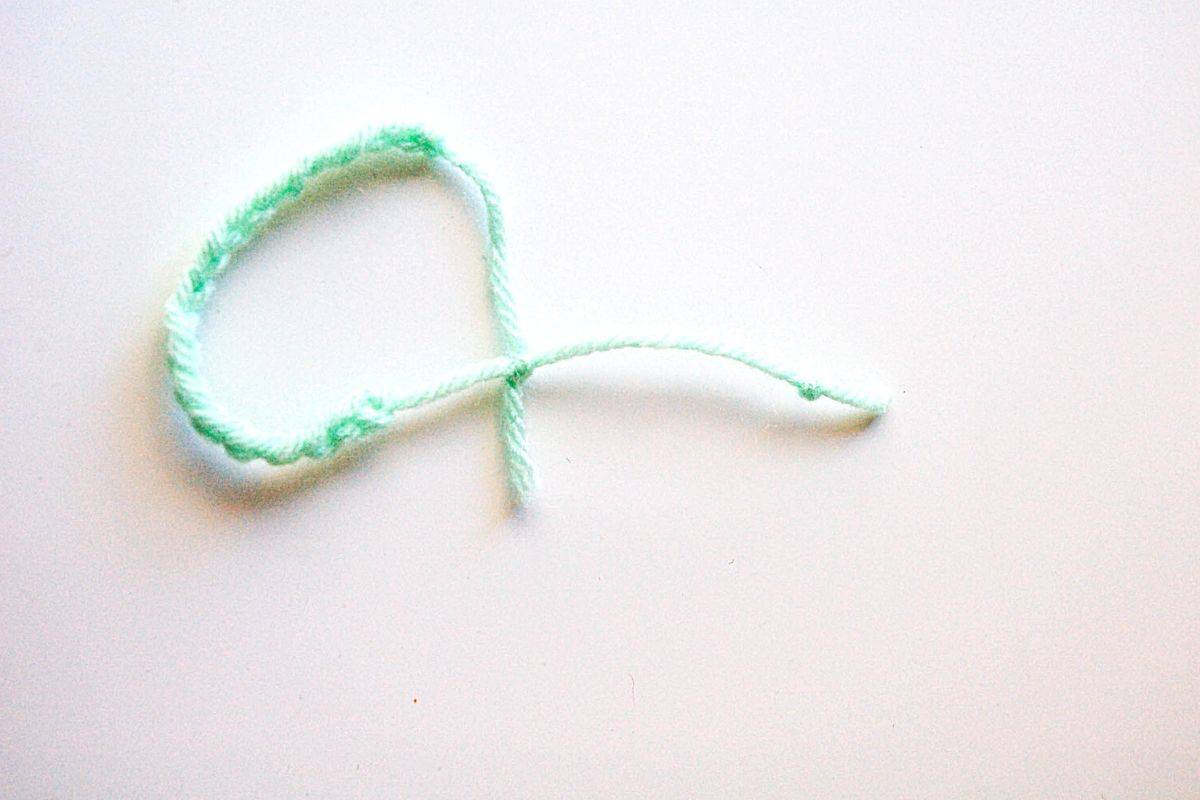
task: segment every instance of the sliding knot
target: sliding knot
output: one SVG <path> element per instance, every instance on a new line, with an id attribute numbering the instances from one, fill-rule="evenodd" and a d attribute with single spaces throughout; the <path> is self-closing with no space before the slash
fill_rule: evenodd
<path id="1" fill-rule="evenodd" d="M 519 506 L 535 483 L 526 438 L 523 384 L 535 369 L 588 354 L 629 348 L 686 351 L 733 360 L 792 386 L 810 402 L 823 396 L 877 414 L 883 413 L 889 401 L 877 392 L 800 380 L 798 372 L 779 367 L 746 351 L 701 337 L 620 335 L 570 342 L 546 350 L 528 351 L 522 337 L 506 267 L 502 217 L 497 196 L 477 170 L 448 151 L 442 141 L 418 128 L 387 127 L 306 159 L 296 169 L 234 211 L 205 244 L 166 307 L 167 361 L 174 383 L 176 398 L 197 431 L 240 461 L 262 459 L 273 465 L 289 464 L 303 458 L 324 459 L 345 445 L 393 426 L 400 411 L 417 408 L 486 381 L 503 380 L 499 393 L 499 431 L 512 501 Z M 268 226 L 277 213 L 300 198 L 306 187 L 323 173 L 345 169 L 367 157 L 378 154 L 445 163 L 474 185 L 483 204 L 487 236 L 484 257 L 501 354 L 464 367 L 404 393 L 362 393 L 313 424 L 276 433 L 263 433 L 223 411 L 201 373 L 200 318 L 216 279 L 229 268 L 236 254 Z"/>

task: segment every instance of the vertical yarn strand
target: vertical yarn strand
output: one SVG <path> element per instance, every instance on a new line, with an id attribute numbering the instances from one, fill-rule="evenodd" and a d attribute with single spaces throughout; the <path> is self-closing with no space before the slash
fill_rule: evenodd
<path id="1" fill-rule="evenodd" d="M 491 302 L 501 351 L 505 356 L 519 357 L 526 347 L 520 328 L 507 265 L 507 253 L 503 216 L 498 198 L 491 186 L 475 167 L 447 154 L 446 159 L 465 175 L 478 188 L 484 207 L 487 221 L 488 251 L 485 258 Z M 534 471 L 528 448 L 523 390 L 527 373 L 506 376 L 500 391 L 498 422 L 509 500 L 515 508 L 524 505 L 534 486 Z"/>

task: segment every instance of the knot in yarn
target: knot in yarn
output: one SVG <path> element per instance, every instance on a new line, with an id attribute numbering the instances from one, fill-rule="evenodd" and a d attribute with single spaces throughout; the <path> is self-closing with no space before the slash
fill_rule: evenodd
<path id="1" fill-rule="evenodd" d="M 517 357 L 511 361 L 509 372 L 506 380 L 511 384 L 518 384 L 523 382 L 529 378 L 533 371 L 533 367 L 525 359 Z"/>
<path id="2" fill-rule="evenodd" d="M 818 385 L 802 383 L 797 385 L 800 396 L 809 401 L 815 401 L 822 397 L 824 393 Z"/>

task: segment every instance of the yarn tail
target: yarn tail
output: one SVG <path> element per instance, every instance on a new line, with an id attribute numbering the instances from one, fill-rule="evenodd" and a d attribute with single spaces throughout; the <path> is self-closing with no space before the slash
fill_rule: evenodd
<path id="1" fill-rule="evenodd" d="M 510 505 L 514 508 L 520 508 L 524 506 L 535 487 L 535 476 L 527 445 L 523 391 L 524 375 L 513 375 L 505 379 L 500 397 L 500 430 L 504 460 L 506 465 L 508 494 Z"/>

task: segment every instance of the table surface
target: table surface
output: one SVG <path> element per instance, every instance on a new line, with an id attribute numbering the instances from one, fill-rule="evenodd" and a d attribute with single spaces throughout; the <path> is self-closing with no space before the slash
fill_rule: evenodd
<path id="1" fill-rule="evenodd" d="M 6 797 L 1195 797 L 1200 785 L 1200 504 L 1197 485 L 1200 270 L 1200 9 L 1192 2 L 1102 10 L 1032 4 L 688 7 L 651 1 L 623 8 L 554 3 L 8 4 L 0 12 L 0 475 L 0 793 Z M 826 400 L 812 403 L 744 368 L 694 355 L 632 352 L 597 355 L 537 371 L 528 383 L 529 432 L 541 487 L 523 514 L 507 514 L 491 388 L 406 417 L 402 429 L 329 464 L 276 470 L 232 464 L 190 430 L 171 403 L 163 363 L 161 304 L 224 213 L 305 156 L 370 124 L 420 122 L 446 134 L 495 178 L 504 199 L 522 322 L 535 347 L 609 331 L 663 330 L 743 342 L 796 366 L 833 365 L 891 385 L 896 405 L 875 422 Z M 216 293 L 202 333 L 212 385 L 227 406 L 267 429 L 295 424 L 372 381 L 415 383 L 493 352 L 476 200 L 433 172 L 318 196 L 250 246 Z"/>

